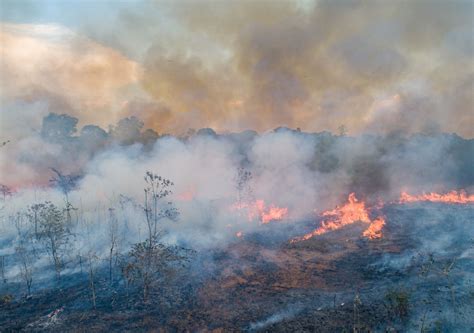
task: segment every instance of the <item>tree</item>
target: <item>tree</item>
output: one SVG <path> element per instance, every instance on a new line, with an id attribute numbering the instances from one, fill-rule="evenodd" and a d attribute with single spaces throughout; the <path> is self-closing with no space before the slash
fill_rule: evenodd
<path id="1" fill-rule="evenodd" d="M 147 171 L 144 178 L 146 185 L 144 189 L 145 198 L 144 199 L 144 209 L 148 231 L 148 240 L 151 242 L 158 234 L 158 225 L 159 221 L 165 218 L 175 221 L 179 218 L 179 211 L 174 207 L 172 202 L 163 202 L 165 198 L 172 194 L 171 188 L 174 184 L 169 180 L 155 174 L 151 172 Z"/>
<path id="2" fill-rule="evenodd" d="M 152 146 L 156 141 L 159 138 L 159 134 L 155 131 L 152 129 L 146 129 L 141 135 L 141 142 L 145 145 Z"/>
<path id="3" fill-rule="evenodd" d="M 92 153 L 99 148 L 104 146 L 107 142 L 108 136 L 107 132 L 98 126 L 92 125 L 86 125 L 81 129 L 80 138 L 81 145 L 84 149 L 90 153 Z"/>
<path id="4" fill-rule="evenodd" d="M 72 205 L 69 200 L 69 194 L 77 185 L 77 183 L 81 176 L 73 175 L 66 175 L 54 168 L 50 168 L 54 172 L 54 176 L 50 179 L 50 183 L 57 188 L 63 193 L 66 207 L 65 209 L 67 214 L 67 222 L 69 228 L 71 221 L 71 211 L 75 209 Z"/>
<path id="5" fill-rule="evenodd" d="M 337 128 L 338 134 L 338 136 L 343 137 L 347 135 L 347 130 L 346 126 L 342 124 L 343 125 L 341 125 Z"/>
<path id="6" fill-rule="evenodd" d="M 96 299 L 97 297 L 95 283 L 95 278 L 97 267 L 97 262 L 99 258 L 93 251 L 89 251 L 87 257 L 88 268 L 89 286 L 91 293 L 91 298 L 92 304 L 94 309 L 96 309 Z"/>
<path id="7" fill-rule="evenodd" d="M 143 299 L 146 303 L 148 299 L 150 289 L 155 283 L 163 278 L 177 266 L 182 265 L 188 260 L 190 250 L 175 246 L 169 246 L 161 242 L 163 231 L 158 228 L 159 221 L 165 218 L 176 221 L 179 215 L 178 210 L 173 206 L 172 202 L 165 202 L 165 198 L 172 193 L 170 189 L 173 184 L 171 181 L 148 171 L 144 178 L 146 185 L 144 189 L 144 204 L 143 208 L 148 232 L 148 237 L 145 241 L 134 244 L 128 255 L 129 260 L 122 269 L 128 284 L 137 281 L 141 284 Z"/>
<path id="8" fill-rule="evenodd" d="M 7 278 L 6 280 L 5 272 L 6 262 L 5 255 L 1 255 L 3 256 L 0 256 L 0 275 L 3 282 L 3 283 L 7 283 Z"/>
<path id="9" fill-rule="evenodd" d="M 353 333 L 362 332 L 362 327 L 360 321 L 360 308 L 359 308 L 362 304 L 360 297 L 358 292 L 357 292 L 354 299 L 353 304 Z"/>
<path id="10" fill-rule="evenodd" d="M 59 279 L 63 266 L 63 252 L 69 238 L 69 232 L 67 231 L 66 224 L 63 213 L 52 202 L 45 202 L 39 212 L 39 238 L 43 243 L 50 255 L 53 262 L 57 278 Z"/>
<path id="11" fill-rule="evenodd" d="M 12 195 L 12 191 L 11 190 L 8 186 L 1 184 L 0 185 L 0 189 L 1 201 L 3 201 L 3 203 L 7 203 L 6 202 L 7 197 Z M 5 208 L 5 206 L 1 206 L 0 209 L 0 210 L 4 210 L 2 209 Z"/>
<path id="12" fill-rule="evenodd" d="M 5 201 L 7 196 L 11 196 L 12 195 L 12 191 L 11 190 L 8 186 L 1 184 L 0 185 L 0 194 L 2 197 L 3 201 Z"/>
<path id="13" fill-rule="evenodd" d="M 80 137 L 84 142 L 97 144 L 107 140 L 108 135 L 107 132 L 100 127 L 95 125 L 86 125 L 81 129 L 81 133 Z"/>
<path id="14" fill-rule="evenodd" d="M 154 284 L 168 276 L 179 266 L 183 267 L 190 257 L 193 251 L 182 247 L 166 245 L 160 242 L 161 235 L 157 235 L 151 239 L 133 245 L 129 253 L 129 260 L 123 270 L 128 283 L 139 282 L 142 289 L 143 302 L 147 302 L 150 291 Z"/>
<path id="15" fill-rule="evenodd" d="M 250 185 L 250 181 L 252 180 L 252 173 L 242 167 L 239 167 L 237 171 L 236 180 L 235 178 L 236 183 L 235 186 L 237 190 L 238 194 L 238 204 L 240 205 L 244 202 L 244 197 L 248 197 L 246 199 L 252 200 L 251 199 L 252 193 L 252 189 Z"/>
<path id="16" fill-rule="evenodd" d="M 215 131 L 213 129 L 209 128 L 202 128 L 198 130 L 196 134 L 198 136 L 205 136 L 216 137 L 217 135 Z"/>
<path id="17" fill-rule="evenodd" d="M 77 131 L 76 126 L 78 122 L 77 118 L 64 114 L 59 115 L 55 113 L 51 113 L 44 117 L 43 120 L 41 132 L 41 135 L 44 139 L 52 141 L 58 141 L 60 142 L 71 137 Z"/>
<path id="18" fill-rule="evenodd" d="M 311 169 L 316 170 L 322 173 L 330 173 L 337 169 L 340 165 L 340 161 L 337 152 L 338 149 L 336 145 L 337 143 L 337 137 L 330 134 L 326 132 L 317 135 L 315 149 L 314 159 L 310 165 Z"/>
<path id="19" fill-rule="evenodd" d="M 33 252 L 30 245 L 31 243 L 31 235 L 30 231 L 28 227 L 24 222 L 24 218 L 23 214 L 19 213 L 14 217 L 15 226 L 17 230 L 17 243 L 15 247 L 15 253 L 17 257 L 20 264 L 20 275 L 25 283 L 27 290 L 27 294 L 30 296 L 33 279 L 33 264 L 34 260 L 33 256 Z"/>
<path id="20" fill-rule="evenodd" d="M 118 237 L 118 221 L 113 208 L 109 208 L 109 218 L 108 222 L 109 240 L 109 276 L 110 284 L 112 284 L 113 280 L 113 265 L 114 251 L 116 252 L 117 241 Z"/>
<path id="21" fill-rule="evenodd" d="M 32 255 L 28 248 L 27 248 L 23 242 L 19 242 L 21 243 L 15 247 L 15 252 L 19 259 L 20 265 L 20 274 L 26 285 L 27 289 L 27 295 L 31 295 L 31 290 L 33 279 L 33 260 Z"/>
<path id="22" fill-rule="evenodd" d="M 44 207 L 44 204 L 40 203 L 41 204 L 34 204 L 28 207 L 26 215 L 30 221 L 31 224 L 33 225 L 35 238 L 38 239 L 38 214 L 40 210 Z"/>
<path id="23" fill-rule="evenodd" d="M 115 127 L 110 127 L 109 132 L 113 139 L 122 145 L 128 145 L 132 144 L 140 139 L 141 135 L 141 130 L 144 124 L 137 117 L 133 116 L 132 117 L 126 118 L 120 120 Z"/>

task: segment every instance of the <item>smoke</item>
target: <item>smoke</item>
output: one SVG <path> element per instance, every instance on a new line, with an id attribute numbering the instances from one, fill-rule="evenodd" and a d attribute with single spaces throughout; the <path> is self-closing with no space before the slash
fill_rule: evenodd
<path id="1" fill-rule="evenodd" d="M 279 322 L 286 319 L 289 319 L 295 316 L 302 310 L 300 306 L 296 305 L 284 310 L 280 311 L 274 314 L 263 320 L 253 323 L 250 324 L 249 330 L 252 331 L 257 331 L 265 328 L 271 325 Z"/>
<path id="2" fill-rule="evenodd" d="M 371 269 L 383 274 L 417 268 L 419 263 L 413 259 L 419 253 L 435 253 L 443 260 L 456 258 L 455 275 L 471 260 L 472 228 L 472 207 L 446 207 L 426 209 L 422 206 L 400 207 L 389 203 L 398 199 L 402 190 L 415 194 L 432 191 L 443 192 L 462 187 L 471 194 L 474 188 L 472 165 L 474 142 L 455 135 L 437 133 L 408 135 L 404 134 L 348 136 L 332 134 L 328 132 L 311 133 L 285 128 L 280 128 L 260 134 L 251 131 L 219 134 L 208 128 L 190 132 L 181 137 L 167 135 L 161 136 L 150 130 L 137 118 L 123 118 L 106 130 L 91 124 L 78 128 L 79 120 L 67 115 L 49 114 L 43 118 L 42 125 L 25 138 L 7 143 L 0 151 L 2 169 L 0 183 L 9 186 L 13 193 L 0 196 L 0 256 L 6 257 L 7 281 L 22 282 L 23 270 L 18 256 L 19 234 L 32 226 L 25 213 L 34 204 L 50 201 L 63 210 L 67 204 L 64 192 L 48 181 L 55 176 L 51 167 L 72 175 L 77 181 L 66 199 L 73 205 L 71 237 L 61 250 L 64 255 L 63 275 L 79 274 L 83 268 L 77 261 L 91 255 L 104 259 L 110 255 L 111 228 L 116 227 L 115 252 L 125 255 L 132 246 L 148 237 L 144 207 L 145 172 L 150 171 L 173 181 L 172 194 L 165 200 L 173 202 L 180 213 L 179 221 L 161 220 L 159 225 L 165 232 L 162 242 L 196 249 L 200 254 L 195 264 L 195 275 L 209 277 L 218 268 L 212 255 L 224 249 L 229 251 L 236 266 L 246 264 L 238 244 L 269 244 L 281 246 L 294 237 L 303 235 L 316 227 L 320 213 L 343 203 L 352 191 L 371 208 L 383 201 L 386 205 L 376 210 L 385 216 L 386 222 L 383 233 L 390 243 L 390 234 L 402 234 L 400 249 L 377 254 L 371 259 Z M 29 267 L 34 277 L 33 290 L 54 284 L 51 260 L 45 250 L 35 248 L 35 256 Z M 257 213 L 249 219 L 249 211 L 236 209 L 240 201 L 251 204 L 260 199 L 266 207 L 282 207 L 288 210 L 282 220 L 271 220 L 265 225 Z M 250 330 L 259 330 L 284 320 L 292 321 L 301 312 L 292 308 L 248 325 Z M 242 169 L 252 173 L 244 185 L 239 187 L 239 177 Z M 268 262 L 286 264 L 276 253 L 269 256 Z M 456 287 L 465 290 L 469 283 L 465 279 L 456 281 Z M 354 231 L 348 230 L 345 237 L 355 236 Z M 42 242 L 32 242 L 34 247 L 41 247 Z M 448 323 L 457 323 L 453 319 L 446 317 Z"/>
<path id="3" fill-rule="evenodd" d="M 214 247 L 234 239 L 237 232 L 250 233 L 263 227 L 257 217 L 249 223 L 246 211 L 233 211 L 231 207 L 241 200 L 250 203 L 261 199 L 265 207 L 281 207 L 289 209 L 284 220 L 269 223 L 286 223 L 315 218 L 317 213 L 337 205 L 346 200 L 348 193 L 355 192 L 359 198 L 375 203 L 381 200 L 387 202 L 398 199 L 401 192 L 446 191 L 460 187 L 470 191 L 474 184 L 474 176 L 471 169 L 473 142 L 454 135 L 439 134 L 406 136 L 402 135 L 346 137 L 324 133 L 309 133 L 282 128 L 259 135 L 253 132 L 218 134 L 209 129 L 191 133 L 187 137 L 159 136 L 152 131 L 143 129 L 143 124 L 136 118 L 123 119 L 106 131 L 94 125 L 86 125 L 79 132 L 76 127 L 78 120 L 70 116 L 50 114 L 43 119 L 43 125 L 26 138 L 9 143 L 2 148 L 2 175 L 0 183 L 12 188 L 13 195 L 6 198 L 8 205 L 2 216 L 6 219 L 30 205 L 49 200 L 63 207 L 64 201 L 60 193 L 48 182 L 54 175 L 51 168 L 80 177 L 77 185 L 69 195 L 70 201 L 86 215 L 81 218 L 99 223 L 100 219 L 96 214 L 104 214 L 108 208 L 118 209 L 124 196 L 134 202 L 122 213 L 137 217 L 128 222 L 131 238 L 143 236 L 144 214 L 140 206 L 143 202 L 144 174 L 149 170 L 175 182 L 171 199 L 182 213 L 179 223 L 163 222 L 170 241 L 187 243 L 194 247 Z M 238 190 L 238 176 L 240 167 L 252 173 L 243 193 Z"/>
<path id="4" fill-rule="evenodd" d="M 84 5 L 60 3 L 38 5 L 27 2 L 8 5 L 2 19 L 2 38 L 4 42 L 2 74 L 4 78 L 2 93 L 6 112 L 2 115 L 6 124 L 17 103 L 23 102 L 23 114 L 36 114 L 36 120 L 45 115 L 33 111 L 37 102 L 46 103 L 52 112 L 73 114 L 85 122 L 105 126 L 125 116 L 137 115 L 151 128 L 159 132 L 179 134 L 190 128 L 212 127 L 221 131 L 253 129 L 263 131 L 279 126 L 298 127 L 308 131 L 335 130 L 343 124 L 351 134 L 401 132 L 453 132 L 466 137 L 473 137 L 472 63 L 474 46 L 472 38 L 472 1 L 454 1 L 381 2 L 373 1 L 328 1 L 266 2 L 242 1 L 230 3 L 220 1 L 124 2 L 114 8 L 90 3 Z M 61 11 L 61 18 L 49 16 L 57 11 Z"/>
<path id="5" fill-rule="evenodd" d="M 280 245 L 316 220 L 319 213 L 344 203 L 350 192 L 374 208 L 381 200 L 387 205 L 379 209 L 386 217 L 387 235 L 395 227 L 417 246 L 388 253 L 373 265 L 377 270 L 398 271 L 415 267 L 413 257 L 420 251 L 459 260 L 459 271 L 472 263 L 471 208 L 447 207 L 437 210 L 415 206 L 398 210 L 390 205 L 405 191 L 415 194 L 463 189 L 472 194 L 474 187 L 474 134 L 472 1 L 379 2 L 375 1 L 243 1 L 120 2 L 115 8 L 105 3 L 49 2 L 6 2 L 1 14 L 0 119 L 0 256 L 8 257 L 6 279 L 18 281 L 23 274 L 18 253 L 22 229 L 28 226 L 27 208 L 49 200 L 63 210 L 72 205 L 71 237 L 63 250 L 65 265 L 63 275 L 78 272 L 77 259 L 93 254 L 102 259 L 110 255 L 110 228 L 117 227 L 115 252 L 125 255 L 133 245 L 147 238 L 144 208 L 144 175 L 148 170 L 173 181 L 172 194 L 167 198 L 180 212 L 179 221 L 162 220 L 160 226 L 166 232 L 161 241 L 195 249 L 205 256 L 243 239 L 252 242 L 255 236 Z M 46 252 L 33 248 L 36 258 L 30 265 L 38 287 L 52 281 L 51 261 Z M 250 324 L 250 330 L 259 330 L 299 314 L 301 309 L 292 307 Z M 53 168 L 77 180 L 67 196 L 51 182 Z M 273 207 L 286 209 L 283 218 L 266 221 L 250 210 L 258 202 L 261 211 Z M 457 287 L 466 291 L 471 272 L 458 281 Z M 243 170 L 251 174 L 245 181 L 239 178 Z M 416 220 L 409 233 L 407 223 Z"/>
<path id="6" fill-rule="evenodd" d="M 40 125 L 42 117 L 50 112 L 67 113 L 73 114 L 85 121 L 107 125 L 112 121 L 118 120 L 113 110 L 126 101 L 120 94 L 122 87 L 136 81 L 139 74 L 139 65 L 122 56 L 119 52 L 101 45 L 88 38 L 59 25 L 42 25 L 2 23 L 0 34 L 3 46 L 2 50 L 1 81 L 2 118 L 1 123 L 2 137 L 12 139 L 24 137 L 26 123 L 26 131 L 32 126 Z"/>

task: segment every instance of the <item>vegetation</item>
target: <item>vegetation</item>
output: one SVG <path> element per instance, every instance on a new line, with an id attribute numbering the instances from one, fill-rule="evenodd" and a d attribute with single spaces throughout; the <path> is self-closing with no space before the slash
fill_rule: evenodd
<path id="1" fill-rule="evenodd" d="M 78 256 L 71 256 L 69 251 L 73 246 L 72 241 L 83 236 L 73 234 L 71 228 L 71 211 L 74 207 L 70 201 L 70 193 L 76 186 L 77 176 L 65 175 L 56 169 L 52 169 L 55 175 L 51 180 L 52 184 L 59 189 L 64 196 L 64 209 L 49 201 L 31 204 L 25 211 L 10 217 L 15 223 L 17 234 L 14 258 L 19 263 L 20 275 L 24 283 L 27 295 L 31 295 L 35 270 L 39 259 L 45 254 L 49 255 L 58 283 L 62 272 L 70 262 L 73 267 L 77 259 L 82 271 L 84 265 L 87 273 L 92 308 L 97 308 L 98 288 L 97 290 L 98 274 L 103 262 L 107 262 L 108 279 L 111 288 L 114 288 L 114 272 L 117 262 L 121 257 L 123 277 L 129 285 L 133 284 L 140 287 L 143 301 L 147 302 L 154 287 L 170 278 L 190 260 L 194 252 L 188 249 L 175 245 L 167 245 L 162 239 L 166 233 L 160 222 L 165 219 L 175 221 L 179 220 L 179 212 L 169 199 L 173 182 L 152 172 L 146 172 L 144 179 L 145 183 L 143 205 L 135 205 L 132 199 L 120 195 L 120 208 L 122 213 L 131 202 L 134 209 L 139 208 L 143 211 L 147 235 L 145 240 L 132 244 L 130 250 L 121 254 L 119 246 L 121 228 L 115 208 L 109 208 L 106 220 L 108 239 L 108 250 L 106 255 L 100 255 L 98 251 L 91 247 L 91 238 L 94 233 L 87 222 L 80 218 L 80 223 L 84 224 L 86 234 L 83 240 L 87 246 L 82 255 L 80 250 Z M 5 256 L 0 256 L 0 270 L 3 283 L 7 282 Z"/>
<path id="2" fill-rule="evenodd" d="M 253 195 L 252 188 L 250 183 L 253 177 L 252 173 L 244 168 L 239 166 L 237 173 L 235 181 L 235 185 L 237 192 L 238 196 L 237 201 L 240 206 L 246 201 L 251 201 Z"/>
<path id="3" fill-rule="evenodd" d="M 129 259 L 126 265 L 123 269 L 124 275 L 129 283 L 138 283 L 141 287 L 142 291 L 143 301 L 147 302 L 151 289 L 158 283 L 166 278 L 170 278 L 176 269 L 183 266 L 190 258 L 191 251 L 187 249 L 176 246 L 169 246 L 160 242 L 159 236 L 147 240 L 146 241 L 134 244 L 128 254 Z"/>
<path id="4" fill-rule="evenodd" d="M 219 249 L 221 256 L 211 255 L 211 264 L 222 270 L 221 279 L 208 278 L 201 280 L 192 275 L 181 274 L 197 272 L 183 269 L 191 265 L 194 259 L 194 251 L 172 241 L 166 227 L 180 220 L 181 214 L 170 199 L 174 185 L 172 181 L 150 171 L 144 174 L 142 200 L 107 191 L 102 201 L 84 211 L 81 200 L 75 191 L 80 176 L 65 173 L 57 169 L 51 169 L 53 174 L 49 184 L 60 192 L 60 199 L 53 202 L 37 200 L 10 210 L 14 215 L 1 217 L 15 227 L 6 240 L 9 250 L 0 253 L 1 306 L 11 303 L 32 306 L 46 293 L 52 305 L 69 298 L 69 307 L 79 306 L 94 313 L 128 307 L 163 313 L 176 308 L 169 289 L 181 288 L 177 300 L 197 312 L 186 312 L 196 322 L 210 322 L 209 313 L 196 311 L 213 296 L 218 302 L 203 305 L 213 308 L 223 303 L 226 296 L 231 304 L 244 294 L 252 303 L 254 293 L 264 292 L 256 296 L 258 305 L 252 304 L 255 317 L 261 315 L 257 310 L 268 296 L 278 306 L 289 303 L 287 298 L 274 296 L 275 292 L 297 298 L 299 292 L 315 281 L 317 285 L 328 276 L 336 280 L 340 277 L 342 264 L 350 266 L 360 264 L 344 261 L 355 259 L 350 251 L 341 256 L 333 255 L 334 265 L 319 259 L 330 255 L 342 245 L 334 243 L 330 237 L 320 239 L 316 242 L 285 248 L 283 256 L 279 257 L 278 241 L 272 240 L 271 249 L 263 260 L 256 254 L 244 253 L 251 260 L 238 268 L 234 261 L 244 262 L 241 250 L 240 245 L 252 245 L 242 251 L 258 249 L 268 238 L 262 234 L 249 234 L 231 244 L 235 252 Z M 455 315 L 457 307 L 463 305 L 464 297 L 473 297 L 472 290 L 464 294 L 460 290 L 459 274 L 465 259 L 436 258 L 429 253 L 422 262 L 420 271 L 412 267 L 400 270 L 397 274 L 415 274 L 410 281 L 417 280 L 417 272 L 423 281 L 414 281 L 425 288 L 423 296 L 412 287 L 408 288 L 402 281 L 400 287 L 380 295 L 357 294 L 351 303 L 351 295 L 341 295 L 341 301 L 326 311 L 324 305 L 332 301 L 322 297 L 317 312 L 337 316 L 344 313 L 336 328 L 356 332 L 365 332 L 375 321 L 392 324 L 398 328 L 414 327 L 422 332 L 435 331 L 446 331 L 445 319 L 438 315 L 437 302 L 440 295 L 445 298 L 443 305 L 451 304 Z M 98 137 L 102 144 L 119 144 L 127 145 L 146 141 L 139 122 L 130 119 L 122 122 L 109 134 L 97 127 L 88 127 L 82 131 L 80 137 L 72 137 L 73 129 L 55 134 L 53 126 L 47 140 L 72 149 L 75 140 L 90 140 L 91 147 Z M 339 137 L 324 132 L 315 139 L 315 158 L 308 162 L 309 169 L 328 174 L 339 168 L 346 168 L 344 158 L 336 151 L 342 136 L 346 136 L 345 128 L 341 127 Z M 370 180 L 366 170 L 382 170 L 376 162 L 379 156 L 368 155 L 359 160 L 354 156 L 352 169 L 347 174 L 355 187 L 380 183 Z M 243 166 L 235 172 L 234 185 L 237 201 L 242 204 L 253 200 L 252 185 L 254 174 Z M 15 191 L 0 184 L 1 213 L 12 198 L 16 200 Z M 301 263 L 301 271 L 286 269 L 295 256 Z M 220 298 L 216 287 L 220 284 L 233 291 Z M 264 282 L 259 278 L 270 271 L 278 274 Z M 317 269 L 307 270 L 312 261 L 320 262 Z M 38 290 L 50 276 L 56 276 L 57 280 L 47 280 L 48 287 Z M 203 292 L 202 297 L 190 297 L 194 291 Z M 370 253 L 376 257 L 379 249 L 372 248 Z M 408 238 L 400 241 L 401 246 L 412 241 Z M 74 303 L 74 297 L 82 298 L 83 303 Z M 285 279 L 295 281 L 291 288 Z M 366 319 L 373 314 L 377 316 L 373 321 Z M 294 326 L 303 330 L 313 326 Z M 356 247 L 363 248 L 368 244 L 360 243 Z M 214 283 L 207 291 L 205 284 Z M 350 279 L 338 283 L 335 289 Z M 61 295 L 54 298 L 55 290 Z M 71 124 L 75 122 L 59 117 Z M 377 179 L 385 178 L 375 173 Z M 355 245 L 348 240 L 347 246 Z M 317 251 L 317 257 L 310 258 Z M 75 285 L 69 288 L 71 280 Z M 69 292 L 78 294 L 64 295 Z"/>
<path id="5" fill-rule="evenodd" d="M 63 259 L 70 235 L 67 226 L 66 220 L 62 211 L 57 206 L 50 202 L 46 202 L 41 207 L 39 214 L 39 227 L 38 238 L 45 248 L 48 253 L 49 253 L 52 260 L 57 278 L 59 279 L 64 265 Z"/>
<path id="6" fill-rule="evenodd" d="M 158 226 L 161 220 L 166 218 L 175 221 L 179 218 L 179 212 L 170 201 L 164 201 L 172 193 L 170 188 L 174 185 L 171 181 L 151 172 L 147 172 L 144 178 L 146 185 L 144 189 L 144 204 L 143 209 L 145 214 L 148 237 L 145 241 L 134 244 L 128 255 L 129 259 L 123 269 L 124 276 L 129 283 L 138 282 L 142 289 L 143 301 L 147 302 L 150 290 L 155 283 L 170 275 L 174 268 L 181 266 L 189 259 L 190 250 L 176 246 L 168 246 L 161 242 L 164 231 Z"/>

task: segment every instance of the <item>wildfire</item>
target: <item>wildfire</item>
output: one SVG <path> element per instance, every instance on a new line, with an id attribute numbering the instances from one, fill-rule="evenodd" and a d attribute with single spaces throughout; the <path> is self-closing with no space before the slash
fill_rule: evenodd
<path id="1" fill-rule="evenodd" d="M 428 194 L 423 193 L 422 195 L 411 195 L 403 191 L 399 199 L 400 203 L 405 203 L 425 201 L 442 203 L 461 204 L 474 203 L 474 195 L 468 195 L 464 190 L 458 191 L 454 190 L 444 194 L 434 193 L 432 192 Z"/>
<path id="2" fill-rule="evenodd" d="M 356 198 L 355 193 L 350 193 L 347 203 L 340 207 L 336 207 L 334 210 L 325 211 L 320 215 L 327 219 L 323 221 L 320 227 L 310 233 L 294 239 L 291 242 L 296 242 L 306 240 L 318 235 L 331 231 L 337 230 L 343 227 L 360 221 L 369 225 L 368 229 L 362 235 L 371 239 L 379 238 L 383 235 L 381 231 L 385 223 L 384 217 L 379 217 L 372 221 L 369 216 L 369 212 L 364 201 L 360 201 Z"/>
<path id="3" fill-rule="evenodd" d="M 287 208 L 282 208 L 274 206 L 270 206 L 270 207 L 267 212 L 262 212 L 261 217 L 262 223 L 266 224 L 267 223 L 274 220 L 281 220 L 287 216 L 288 210 Z"/>
<path id="4" fill-rule="evenodd" d="M 382 231 L 386 222 L 384 217 L 380 216 L 372 220 L 368 212 L 383 208 L 384 203 L 380 202 L 368 209 L 365 203 L 358 200 L 354 193 L 350 193 L 347 203 L 340 207 L 321 213 L 323 220 L 320 227 L 309 233 L 291 240 L 292 243 L 307 240 L 315 236 L 324 234 L 329 231 L 337 230 L 347 225 L 360 221 L 369 225 L 362 235 L 372 240 L 377 239 L 382 237 Z M 418 195 L 411 195 L 405 192 L 401 193 L 398 203 L 425 202 L 447 203 L 454 204 L 463 204 L 474 203 L 474 195 L 469 195 L 463 190 L 458 191 L 454 190 L 444 194 L 433 193 Z"/>
<path id="5" fill-rule="evenodd" d="M 368 238 L 370 239 L 374 239 L 381 238 L 382 236 L 382 230 L 385 224 L 385 220 L 383 217 L 379 217 L 372 221 L 372 222 L 367 229 L 363 232 L 363 236 Z"/>
<path id="6" fill-rule="evenodd" d="M 264 225 L 272 221 L 284 219 L 288 213 L 288 208 L 284 208 L 278 207 L 272 204 L 268 208 L 263 200 L 257 200 L 250 203 L 238 203 L 234 204 L 231 208 L 233 210 L 246 210 L 248 219 L 250 222 L 258 218 Z"/>

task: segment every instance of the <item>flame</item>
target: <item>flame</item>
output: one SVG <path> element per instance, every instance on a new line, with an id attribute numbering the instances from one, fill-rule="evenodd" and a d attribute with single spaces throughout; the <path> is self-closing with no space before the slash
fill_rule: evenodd
<path id="1" fill-rule="evenodd" d="M 423 201 L 443 203 L 460 204 L 474 203 L 474 195 L 469 195 L 463 190 L 458 191 L 454 190 L 444 194 L 441 194 L 432 192 L 428 194 L 423 193 L 422 195 L 411 195 L 405 192 L 402 192 L 400 198 L 399 202 L 402 203 L 418 202 Z"/>
<path id="2" fill-rule="evenodd" d="M 243 235 L 244 234 L 240 231 L 235 234 L 237 236 L 235 237 L 241 238 Z"/>
<path id="3" fill-rule="evenodd" d="M 276 206 L 271 205 L 268 210 L 267 212 L 262 212 L 261 215 L 261 219 L 263 224 L 269 223 L 271 221 L 277 220 L 281 220 L 287 216 L 288 210 L 287 208 L 276 207 Z"/>
<path id="4" fill-rule="evenodd" d="M 321 226 L 313 231 L 300 237 L 295 238 L 290 241 L 292 243 L 307 240 L 315 236 L 323 234 L 329 231 L 337 230 L 347 225 L 360 221 L 369 224 L 368 228 L 364 231 L 362 235 L 372 240 L 383 237 L 382 232 L 386 222 L 384 217 L 380 216 L 373 220 L 369 216 L 369 211 L 364 202 L 360 202 L 356 197 L 354 193 L 350 193 L 347 203 L 340 207 L 321 213 L 322 217 L 326 218 L 321 224 Z M 405 203 L 425 201 L 431 202 L 457 204 L 463 204 L 474 203 L 474 195 L 469 195 L 463 190 L 458 191 L 454 190 L 444 194 L 432 192 L 428 194 L 416 195 L 411 195 L 405 192 L 401 192 L 399 203 Z M 383 208 L 384 204 L 381 200 L 376 205 L 372 206 L 372 210 L 378 210 Z"/>
<path id="5" fill-rule="evenodd" d="M 232 204 L 231 209 L 234 210 L 247 210 L 247 216 L 249 221 L 252 221 L 256 219 L 260 220 L 262 224 L 266 224 L 272 221 L 284 219 L 288 213 L 288 208 L 284 208 L 278 207 L 272 204 L 267 207 L 264 201 L 260 199 L 250 203 L 244 203 L 244 202 Z"/>
<path id="6" fill-rule="evenodd" d="M 325 217 L 329 216 L 333 218 L 327 221 L 323 221 L 322 226 L 318 229 L 322 234 L 330 230 L 335 230 L 340 228 L 346 225 L 351 224 L 357 221 L 361 221 L 366 223 L 370 223 L 370 219 L 364 202 L 359 202 L 355 195 L 355 193 L 351 193 L 348 198 L 348 202 L 340 208 L 338 207 L 332 210 L 323 212 L 321 215 Z"/>
<path id="7" fill-rule="evenodd" d="M 385 221 L 384 217 L 379 217 L 374 220 L 371 223 L 367 229 L 363 232 L 363 236 L 373 240 L 373 239 L 377 239 L 382 237 L 382 230 L 385 224 Z"/>
<path id="8" fill-rule="evenodd" d="M 355 193 L 350 193 L 347 203 L 340 207 L 336 207 L 335 209 L 324 212 L 320 215 L 327 219 L 322 222 L 320 227 L 309 233 L 291 240 L 292 243 L 309 239 L 315 236 L 323 234 L 329 231 L 337 230 L 347 225 L 349 225 L 359 221 L 365 223 L 370 224 L 367 230 L 362 235 L 371 239 L 380 238 L 382 235 L 381 231 L 385 223 L 384 219 L 380 217 L 372 221 L 369 216 L 369 212 L 364 201 L 360 201 L 356 198 Z"/>

